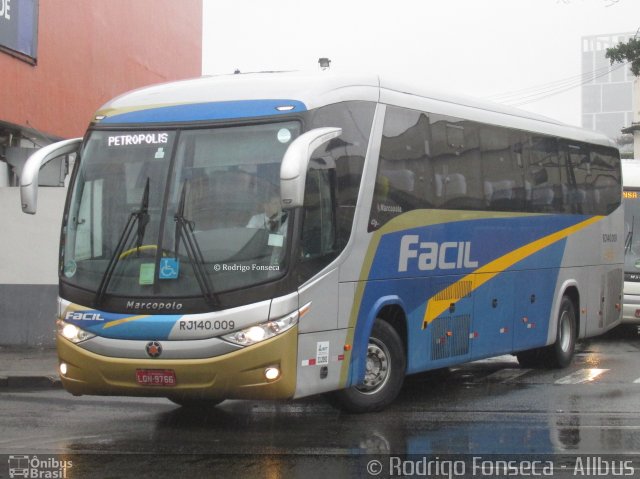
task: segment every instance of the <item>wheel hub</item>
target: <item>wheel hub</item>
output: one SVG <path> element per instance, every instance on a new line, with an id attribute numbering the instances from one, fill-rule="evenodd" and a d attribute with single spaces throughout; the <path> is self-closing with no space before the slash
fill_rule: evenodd
<path id="1" fill-rule="evenodd" d="M 380 389 L 387 381 L 389 377 L 389 354 L 387 349 L 384 344 L 380 343 L 372 338 L 368 346 L 366 362 L 366 369 L 363 383 L 356 388 L 362 392 L 371 394 Z"/>
<path id="2" fill-rule="evenodd" d="M 568 312 L 564 311 L 561 316 L 560 321 L 560 337 L 559 339 L 561 351 L 565 352 L 569 351 L 570 347 L 571 339 L 571 329 L 570 318 Z"/>

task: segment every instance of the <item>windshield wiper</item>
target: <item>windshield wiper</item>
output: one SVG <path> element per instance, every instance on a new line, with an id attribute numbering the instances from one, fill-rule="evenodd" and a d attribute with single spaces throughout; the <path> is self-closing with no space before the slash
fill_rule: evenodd
<path id="1" fill-rule="evenodd" d="M 96 306 L 100 306 L 103 300 L 116 267 L 127 244 L 136 224 L 138 225 L 136 244 L 137 251 L 142 246 L 145 230 L 150 218 L 148 212 L 150 181 L 148 177 L 147 179 L 139 210 L 132 212 L 119 238 L 118 242 L 100 282 L 95 299 Z"/>
<path id="2" fill-rule="evenodd" d="M 625 239 L 625 255 L 631 248 L 635 224 L 635 216 L 632 216 L 632 221 L 631 228 L 627 235 Z"/>
<path id="3" fill-rule="evenodd" d="M 150 217 L 148 213 L 149 197 L 149 189 L 150 181 L 148 176 L 146 183 L 141 204 L 141 208 L 137 214 L 137 218 L 138 228 L 137 235 L 136 248 L 139 254 L 139 250 L 142 245 L 144 236 Z"/>
<path id="4" fill-rule="evenodd" d="M 185 250 L 193 268 L 194 274 L 207 303 L 212 306 L 216 306 L 218 302 L 214 294 L 206 271 L 204 258 L 197 240 L 194 234 L 194 222 L 185 218 L 184 214 L 186 199 L 186 191 L 187 181 L 184 181 L 182 188 L 178 207 L 174 216 L 174 220 L 176 224 L 175 233 L 175 254 L 177 259 L 181 239 L 184 239 Z"/>

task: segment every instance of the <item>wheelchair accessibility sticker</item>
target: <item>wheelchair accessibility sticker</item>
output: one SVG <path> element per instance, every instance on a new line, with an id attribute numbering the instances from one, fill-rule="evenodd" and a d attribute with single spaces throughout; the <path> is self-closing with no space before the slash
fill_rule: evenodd
<path id="1" fill-rule="evenodd" d="M 160 258 L 160 264 L 159 279 L 177 279 L 179 275 L 179 259 L 175 258 Z"/>

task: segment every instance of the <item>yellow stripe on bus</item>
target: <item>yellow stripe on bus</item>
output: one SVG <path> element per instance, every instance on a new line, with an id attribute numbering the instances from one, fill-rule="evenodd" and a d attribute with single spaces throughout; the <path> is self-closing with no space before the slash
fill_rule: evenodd
<path id="1" fill-rule="evenodd" d="M 140 319 L 147 317 L 149 317 L 149 315 L 140 315 L 136 316 L 133 316 L 109 322 L 109 323 L 104 324 L 103 329 L 107 329 L 122 324 Z"/>

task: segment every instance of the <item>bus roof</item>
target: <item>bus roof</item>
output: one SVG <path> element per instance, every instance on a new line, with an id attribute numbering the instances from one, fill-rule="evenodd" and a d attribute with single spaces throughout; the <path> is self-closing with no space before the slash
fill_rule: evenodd
<path id="1" fill-rule="evenodd" d="M 337 102 L 357 100 L 379 102 L 477 121 L 610 146 L 614 146 L 613 142 L 603 134 L 567 125 L 544 116 L 500 104 L 444 93 L 427 87 L 376 75 L 339 73 L 334 71 L 310 72 L 266 72 L 209 76 L 145 87 L 121 95 L 103 105 L 96 114 L 96 123 L 104 124 L 161 123 L 267 116 L 278 113 L 277 108 L 284 107 L 283 113 L 308 110 Z"/>

